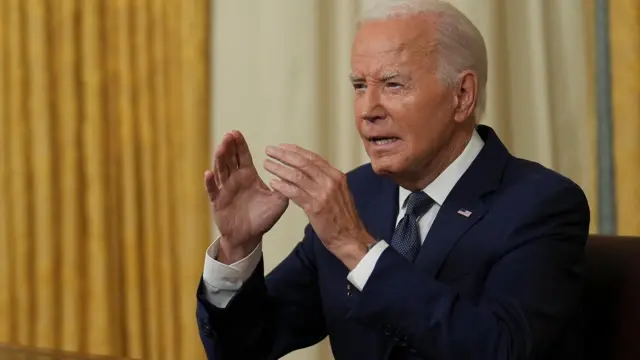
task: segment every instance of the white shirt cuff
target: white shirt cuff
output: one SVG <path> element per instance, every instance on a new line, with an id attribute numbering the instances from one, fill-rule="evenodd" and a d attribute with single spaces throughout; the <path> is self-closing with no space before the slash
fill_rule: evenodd
<path id="1" fill-rule="evenodd" d="M 368 279 L 372 273 L 378 260 L 383 252 L 389 245 L 383 239 L 374 245 L 361 260 L 353 270 L 348 275 L 346 279 L 360 291 L 362 291 Z"/>
<path id="2" fill-rule="evenodd" d="M 251 275 L 259 263 L 262 256 L 261 243 L 246 257 L 232 264 L 228 265 L 222 263 L 215 260 L 219 250 L 219 239 L 218 237 L 207 250 L 205 260 L 203 274 L 203 281 L 206 293 L 205 296 L 210 303 L 219 308 L 225 308 L 244 283 Z"/>

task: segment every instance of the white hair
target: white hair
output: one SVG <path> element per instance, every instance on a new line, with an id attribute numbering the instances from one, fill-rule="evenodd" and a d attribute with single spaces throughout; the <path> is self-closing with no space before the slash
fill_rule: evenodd
<path id="1" fill-rule="evenodd" d="M 486 105 L 486 86 L 488 69 L 487 52 L 484 40 L 480 32 L 476 27 L 465 15 L 449 2 L 440 0 L 375 0 L 371 5 L 364 7 L 360 19 L 359 24 L 372 21 L 415 16 L 424 14 L 435 15 L 437 19 L 437 35 L 436 42 L 438 58 L 437 74 L 445 86 L 452 86 L 457 85 L 459 74 L 465 70 L 470 70 L 476 73 L 478 84 L 477 102 L 475 113 L 477 121 L 483 115 Z"/>

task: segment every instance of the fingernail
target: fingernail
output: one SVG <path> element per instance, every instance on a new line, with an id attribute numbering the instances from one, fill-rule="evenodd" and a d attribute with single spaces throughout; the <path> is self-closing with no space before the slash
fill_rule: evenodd
<path id="1" fill-rule="evenodd" d="M 280 149 L 276 148 L 278 147 L 272 146 L 271 145 L 266 147 L 266 152 L 267 154 L 271 154 L 275 153 Z"/>

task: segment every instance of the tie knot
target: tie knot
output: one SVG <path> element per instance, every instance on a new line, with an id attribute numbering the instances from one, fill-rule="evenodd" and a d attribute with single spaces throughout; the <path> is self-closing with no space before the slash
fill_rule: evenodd
<path id="1" fill-rule="evenodd" d="M 428 211 L 428 209 L 432 206 L 433 201 L 425 192 L 420 191 L 418 192 L 414 192 L 410 194 L 406 202 L 406 213 L 415 216 L 416 218 L 421 216 Z"/>

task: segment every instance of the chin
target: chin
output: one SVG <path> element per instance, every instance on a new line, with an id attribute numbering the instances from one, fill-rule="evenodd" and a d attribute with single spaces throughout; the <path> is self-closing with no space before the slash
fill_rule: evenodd
<path id="1" fill-rule="evenodd" d="M 403 162 L 396 158 L 392 156 L 391 157 L 375 158 L 371 158 L 371 163 L 373 171 L 378 175 L 387 175 L 396 174 L 400 172 L 405 168 Z"/>

